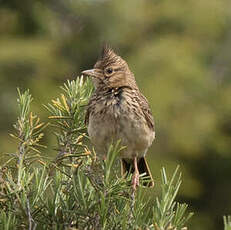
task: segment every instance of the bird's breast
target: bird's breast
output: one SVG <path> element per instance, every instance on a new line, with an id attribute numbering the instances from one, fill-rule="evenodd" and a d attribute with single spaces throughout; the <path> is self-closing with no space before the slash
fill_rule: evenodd
<path id="1" fill-rule="evenodd" d="M 100 98 L 90 109 L 88 129 L 89 136 L 95 147 L 97 152 L 107 153 L 108 146 L 113 142 L 121 139 L 122 145 L 128 146 L 125 153 L 127 158 L 131 157 L 131 159 L 133 155 L 144 155 L 147 149 L 151 144 L 154 138 L 154 132 L 148 126 L 144 116 L 138 103 L 129 95 L 122 93 L 118 96 L 112 95 L 110 97 Z"/>

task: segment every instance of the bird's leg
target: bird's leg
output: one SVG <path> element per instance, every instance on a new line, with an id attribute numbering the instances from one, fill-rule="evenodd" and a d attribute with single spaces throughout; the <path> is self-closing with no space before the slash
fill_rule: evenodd
<path id="1" fill-rule="evenodd" d="M 137 164 L 137 157 L 134 157 L 134 173 L 132 179 L 132 185 L 134 192 L 136 189 L 136 188 L 139 184 L 139 172 Z"/>

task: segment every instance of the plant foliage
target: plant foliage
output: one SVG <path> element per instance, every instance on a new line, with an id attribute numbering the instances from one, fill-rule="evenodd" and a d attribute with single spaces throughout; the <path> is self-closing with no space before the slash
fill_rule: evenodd
<path id="1" fill-rule="evenodd" d="M 223 217 L 224 221 L 224 230 L 231 230 L 231 216 L 225 216 Z"/>
<path id="2" fill-rule="evenodd" d="M 16 131 L 12 136 L 18 143 L 18 149 L 14 154 L 10 155 L 9 159 L 0 169 L 0 228 L 5 230 L 16 229 L 141 229 L 166 230 L 181 230 L 186 229 L 186 223 L 192 215 L 186 213 L 187 205 L 176 203 L 175 199 L 181 183 L 181 178 L 178 167 L 170 179 L 168 179 L 164 167 L 161 171 L 162 179 L 162 189 L 159 198 L 153 199 L 147 199 L 144 189 L 139 187 L 135 195 L 131 188 L 131 175 L 124 177 L 118 176 L 116 165 L 119 153 L 123 146 L 118 142 L 110 146 L 106 160 L 98 159 L 89 145 L 87 141 L 86 128 L 84 122 L 84 108 L 92 91 L 92 85 L 88 80 L 84 81 L 82 77 L 72 81 L 68 81 L 62 88 L 63 92 L 60 97 L 50 103 L 46 107 L 50 113 L 49 117 L 51 121 L 50 127 L 54 128 L 54 134 L 57 138 L 57 158 L 52 161 L 46 161 L 40 156 L 41 146 L 40 141 L 43 135 L 42 130 L 48 125 L 40 122 L 38 116 L 30 113 L 30 105 L 32 98 L 28 90 L 23 93 L 19 92 L 19 116 L 14 126 Z"/>

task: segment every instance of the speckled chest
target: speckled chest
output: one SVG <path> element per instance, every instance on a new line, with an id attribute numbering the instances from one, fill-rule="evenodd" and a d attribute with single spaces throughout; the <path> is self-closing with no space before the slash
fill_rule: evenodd
<path id="1" fill-rule="evenodd" d="M 98 152 L 102 152 L 104 155 L 107 151 L 108 145 L 115 141 L 120 140 L 123 145 L 127 146 L 126 151 L 126 156 L 139 155 L 144 155 L 147 149 L 151 144 L 154 138 L 154 133 L 148 126 L 139 104 L 136 99 L 135 95 L 135 91 L 131 90 L 123 91 L 125 90 L 113 90 L 107 93 L 100 95 L 90 104 L 89 109 L 89 117 L 88 132 L 91 140 L 95 147 Z"/>

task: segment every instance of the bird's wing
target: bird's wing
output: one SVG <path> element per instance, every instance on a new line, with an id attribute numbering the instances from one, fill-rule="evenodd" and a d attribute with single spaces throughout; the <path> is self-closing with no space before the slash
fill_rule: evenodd
<path id="1" fill-rule="evenodd" d="M 149 105 L 147 100 L 144 95 L 141 95 L 143 94 L 139 92 L 139 94 L 138 98 L 139 98 L 138 102 L 144 115 L 146 120 L 149 127 L 150 128 L 154 130 L 154 121 Z"/>

